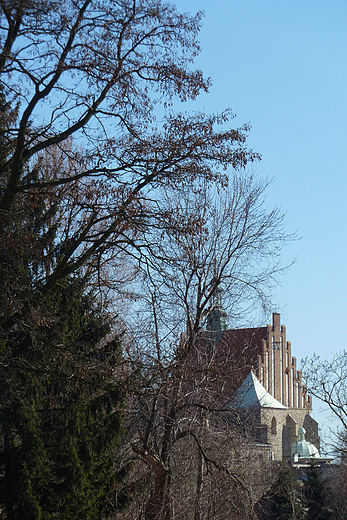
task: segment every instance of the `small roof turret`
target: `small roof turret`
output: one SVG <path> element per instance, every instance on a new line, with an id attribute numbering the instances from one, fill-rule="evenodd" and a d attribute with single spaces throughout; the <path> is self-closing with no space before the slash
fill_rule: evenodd
<path id="1" fill-rule="evenodd" d="M 291 448 L 292 456 L 297 454 L 299 458 L 320 458 L 319 452 L 315 445 L 305 440 L 306 431 L 301 424 L 301 426 L 298 431 L 298 441 L 293 443 Z"/>
<path id="2" fill-rule="evenodd" d="M 207 321 L 207 330 L 211 332 L 219 333 L 226 330 L 226 313 L 223 308 L 222 303 L 222 296 L 223 290 L 220 284 L 215 289 L 212 295 L 211 308 L 208 314 Z M 220 339 L 220 337 L 217 338 Z"/>

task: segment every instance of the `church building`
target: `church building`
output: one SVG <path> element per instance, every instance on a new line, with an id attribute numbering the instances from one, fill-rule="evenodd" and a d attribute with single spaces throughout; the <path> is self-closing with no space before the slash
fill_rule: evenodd
<path id="1" fill-rule="evenodd" d="M 270 445 L 273 460 L 279 461 L 307 456 L 307 450 L 315 457 L 319 456 L 320 443 L 317 422 L 311 417 L 312 407 L 312 400 L 302 382 L 301 371 L 297 369 L 297 362 L 291 351 L 291 345 L 286 336 L 286 327 L 280 323 L 280 314 L 274 312 L 272 324 L 260 328 L 226 329 L 225 314 L 220 303 L 216 301 L 208 320 L 206 335 L 207 339 L 207 350 L 224 378 L 224 386 L 229 397 L 230 406 L 235 407 L 254 425 L 254 439 L 260 444 Z M 305 456 L 300 450 L 305 443 Z"/>

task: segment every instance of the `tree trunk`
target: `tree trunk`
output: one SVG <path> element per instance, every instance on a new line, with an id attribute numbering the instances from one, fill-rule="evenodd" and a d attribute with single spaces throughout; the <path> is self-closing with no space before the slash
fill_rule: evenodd
<path id="1" fill-rule="evenodd" d="M 154 479 L 154 484 L 151 492 L 150 497 L 145 509 L 145 520 L 171 520 L 172 514 L 171 510 L 170 489 L 170 474 L 159 464 L 155 467 L 156 473 Z"/>

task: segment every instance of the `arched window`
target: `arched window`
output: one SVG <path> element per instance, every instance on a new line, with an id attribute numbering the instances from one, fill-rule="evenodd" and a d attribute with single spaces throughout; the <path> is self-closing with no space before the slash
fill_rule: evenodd
<path id="1" fill-rule="evenodd" d="M 274 417 L 273 416 L 271 423 L 271 433 L 275 435 L 277 432 L 276 418 Z"/>

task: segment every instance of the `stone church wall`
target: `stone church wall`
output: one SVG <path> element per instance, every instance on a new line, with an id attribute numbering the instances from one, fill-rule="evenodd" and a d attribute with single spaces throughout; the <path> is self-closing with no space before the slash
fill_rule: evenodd
<path id="1" fill-rule="evenodd" d="M 306 440 L 310 442 L 316 446 L 319 451 L 320 447 L 320 441 L 318 433 L 318 424 L 307 412 L 307 410 L 293 409 L 282 409 L 262 408 L 261 413 L 260 423 L 266 427 L 267 441 L 271 444 L 274 458 L 277 461 L 287 460 L 291 459 L 291 443 L 298 441 L 298 430 L 302 424 L 306 431 Z"/>

